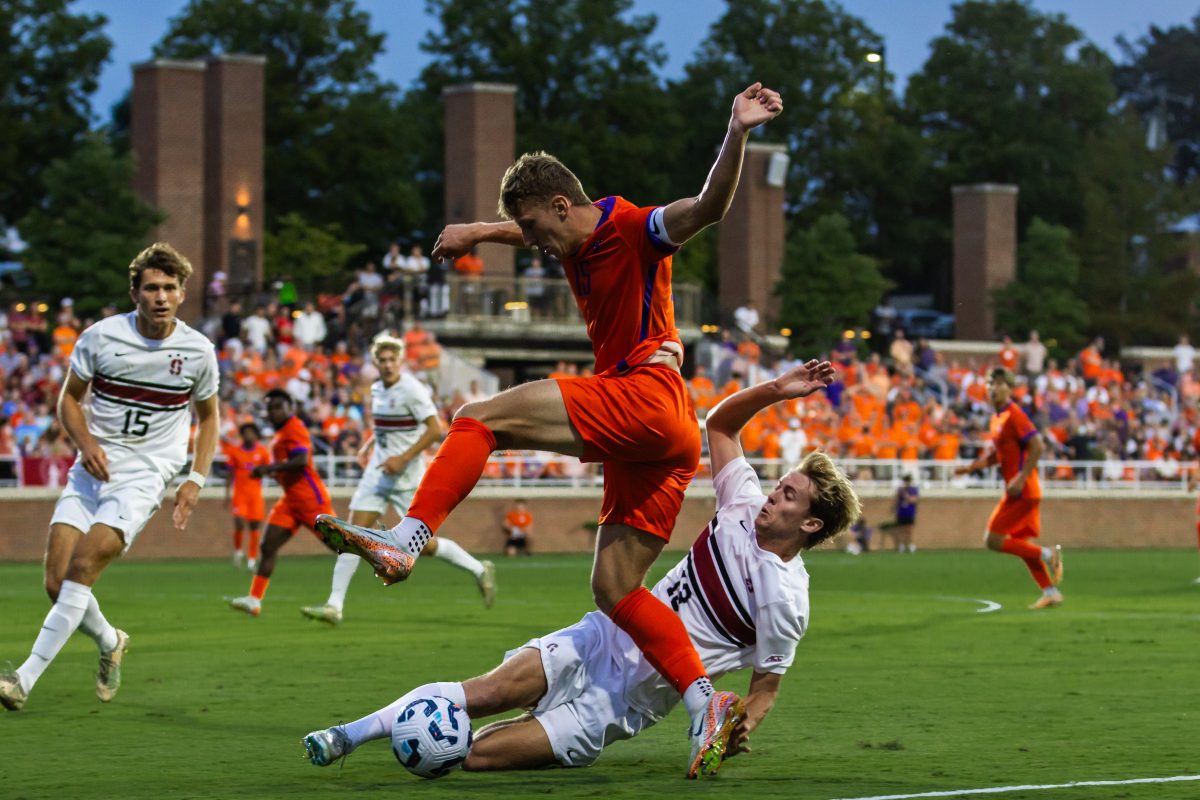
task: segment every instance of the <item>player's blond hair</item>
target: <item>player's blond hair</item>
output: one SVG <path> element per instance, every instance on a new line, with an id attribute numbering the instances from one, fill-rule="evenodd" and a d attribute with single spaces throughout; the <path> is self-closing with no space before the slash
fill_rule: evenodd
<path id="1" fill-rule="evenodd" d="M 804 549 L 811 548 L 845 530 L 858 519 L 862 512 L 862 504 L 849 478 L 837 467 L 825 452 L 815 451 L 806 456 L 795 469 L 811 480 L 810 514 L 823 522 L 822 529 L 810 535 Z"/>
<path id="2" fill-rule="evenodd" d="M 514 219 L 520 212 L 523 205 L 530 202 L 547 204 L 554 196 L 563 195 L 574 205 L 585 206 L 591 203 L 578 178 L 555 157 L 543 151 L 535 151 L 523 155 L 508 168 L 501 182 L 498 212 L 502 219 Z"/>
<path id="3" fill-rule="evenodd" d="M 176 278 L 182 287 L 194 271 L 190 261 L 169 244 L 164 242 L 155 242 L 140 252 L 129 265 L 130 288 L 135 291 L 140 288 L 143 273 L 148 269 L 156 269 L 169 276 Z"/>
<path id="4" fill-rule="evenodd" d="M 400 359 L 404 358 L 406 346 L 403 340 L 389 335 L 380 335 L 373 340 L 370 351 L 372 359 L 377 359 L 379 355 L 382 351 L 389 350 L 394 351 Z"/>

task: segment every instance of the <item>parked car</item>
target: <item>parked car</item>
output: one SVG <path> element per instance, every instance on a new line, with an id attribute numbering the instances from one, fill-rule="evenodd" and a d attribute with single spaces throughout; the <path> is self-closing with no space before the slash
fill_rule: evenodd
<path id="1" fill-rule="evenodd" d="M 953 315 L 930 309 L 900 309 L 892 325 L 893 329 L 898 328 L 904 330 L 906 337 L 910 339 L 916 339 L 922 337 L 932 339 L 954 339 L 955 319 Z"/>

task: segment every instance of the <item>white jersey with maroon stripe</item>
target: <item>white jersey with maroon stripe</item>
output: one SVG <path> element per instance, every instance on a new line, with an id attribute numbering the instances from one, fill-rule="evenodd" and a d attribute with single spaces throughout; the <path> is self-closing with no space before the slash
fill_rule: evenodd
<path id="1" fill-rule="evenodd" d="M 756 473 L 743 457 L 728 463 L 714 479 L 718 512 L 683 559 L 654 586 L 652 593 L 679 614 L 711 678 L 750 666 L 760 673 L 784 673 L 793 662 L 796 646 L 806 631 L 809 617 L 809 576 L 799 555 L 786 562 L 757 544 L 754 521 L 766 499 Z M 613 626 L 615 658 L 629 660 L 626 698 L 632 706 L 660 720 L 680 698 L 677 692 L 650 666 L 625 633 Z"/>
<path id="2" fill-rule="evenodd" d="M 88 412 L 89 431 L 100 441 L 108 457 L 110 473 L 121 472 L 123 465 L 138 469 L 150 464 L 168 479 L 186 464 L 191 417 L 190 402 L 207 400 L 217 392 L 219 376 L 213 344 L 204 336 L 178 319 L 171 335 L 161 340 L 145 338 L 137 331 L 136 311 L 109 317 L 90 326 L 78 338 L 70 360 L 71 370 L 81 379 L 90 383 L 91 397 Z"/>
<path id="3" fill-rule="evenodd" d="M 400 378 L 390 386 L 385 386 L 381 380 L 371 386 L 371 410 L 375 446 L 368 469 L 377 468 L 388 458 L 402 454 L 415 444 L 424 432 L 426 419 L 438 413 L 429 388 L 410 373 L 402 372 Z M 415 486 L 423 471 L 423 460 L 415 457 L 398 479 L 395 485 L 403 486 L 411 482 Z"/>

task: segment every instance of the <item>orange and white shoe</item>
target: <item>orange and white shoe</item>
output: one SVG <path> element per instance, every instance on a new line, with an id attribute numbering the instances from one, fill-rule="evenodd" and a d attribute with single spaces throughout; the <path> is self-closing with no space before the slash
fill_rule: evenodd
<path id="1" fill-rule="evenodd" d="M 1058 592 L 1050 594 L 1043 594 L 1039 599 L 1028 607 L 1032 610 L 1038 610 L 1045 609 L 1061 605 L 1064 601 L 1062 594 Z"/>
<path id="2" fill-rule="evenodd" d="M 228 598 L 229 605 L 232 609 L 240 611 L 252 617 L 258 617 L 261 613 L 261 602 L 258 598 L 249 595 L 233 598 Z"/>
<path id="3" fill-rule="evenodd" d="M 1058 586 L 1062 581 L 1064 570 L 1062 549 L 1060 545 L 1056 545 L 1047 564 L 1053 586 Z"/>
<path id="4" fill-rule="evenodd" d="M 694 720 L 690 732 L 692 746 L 688 778 L 711 777 L 716 775 L 725 756 L 730 738 L 736 726 L 746 716 L 743 700 L 733 692 L 715 692 L 709 699 L 709 703 L 699 719 Z"/>
<path id="5" fill-rule="evenodd" d="M 317 534 L 327 546 L 339 553 L 352 553 L 367 561 L 386 586 L 405 580 L 409 575 L 415 563 L 415 556 L 409 553 L 393 539 L 389 531 L 375 530 L 355 525 L 330 515 L 321 514 L 317 517 L 314 524 Z"/>

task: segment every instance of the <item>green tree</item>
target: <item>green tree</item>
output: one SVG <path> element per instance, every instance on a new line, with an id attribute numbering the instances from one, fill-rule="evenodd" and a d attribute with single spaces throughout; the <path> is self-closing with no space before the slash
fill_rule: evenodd
<path id="1" fill-rule="evenodd" d="M 1089 328 L 1088 304 L 1080 295 L 1080 261 L 1070 244 L 1071 234 L 1067 228 L 1035 218 L 1030 225 L 1023 243 L 1019 249 L 1019 267 L 1017 279 L 992 293 L 998 327 L 1015 338 L 1025 338 L 1031 330 L 1036 330 L 1053 355 L 1059 358 L 1076 353 L 1086 341 Z"/>
<path id="2" fill-rule="evenodd" d="M 55 298 L 73 296 L 79 316 L 91 316 L 108 303 L 128 305 L 128 264 L 145 245 L 152 228 L 162 220 L 161 215 L 138 199 L 132 189 L 133 165 L 129 156 L 117 156 L 103 134 L 88 134 L 68 157 L 54 161 L 44 170 L 38 195 L 43 200 L 18 223 L 19 234 L 29 246 L 22 257 L 36 279 L 39 290 Z"/>
<path id="3" fill-rule="evenodd" d="M 545 150 L 557 156 L 579 177 L 586 191 L 595 197 L 619 193 L 642 205 L 674 200 L 669 180 L 671 160 L 676 157 L 673 136 L 684 124 L 654 71 L 666 61 L 662 45 L 649 40 L 658 22 L 653 15 L 630 16 L 633 0 L 427 0 L 426 9 L 441 23 L 420 45 L 433 58 L 420 78 L 425 103 L 440 108 L 440 93 L 445 86 L 472 81 L 511 83 L 518 87 L 516 102 L 517 151 Z M 705 176 L 693 172 L 687 193 L 697 194 Z M 710 141 L 708 153 L 699 170 L 711 163 L 717 138 Z M 437 164 L 426 164 L 440 173 L 440 151 Z"/>
<path id="4" fill-rule="evenodd" d="M 69 0 L 0 0 L 0 113 L 0 225 L 16 223 L 36 204 L 42 171 L 53 161 L 66 156 L 89 127 L 91 111 L 89 97 L 96 89 L 99 71 L 109 55 L 112 43 L 101 31 L 107 19 L 102 15 L 72 14 Z"/>
<path id="5" fill-rule="evenodd" d="M 1133 104 L 1156 137 L 1160 137 L 1174 148 L 1170 168 L 1178 184 L 1190 184 L 1200 176 L 1200 13 L 1192 21 L 1191 26 L 1175 26 L 1165 29 L 1151 27 L 1147 35 L 1131 43 L 1123 38 L 1118 40 L 1127 62 L 1116 69 L 1115 81 L 1122 97 Z"/>
<path id="6" fill-rule="evenodd" d="M 859 252 L 847 219 L 835 213 L 820 217 L 810 228 L 795 233 L 788 242 L 780 281 L 775 290 L 781 301 L 780 324 L 793 330 L 789 346 L 795 354 L 822 352 L 831 347 L 845 329 L 864 327 L 868 324 L 871 312 L 892 284 L 881 274 L 876 260 Z"/>
<path id="7" fill-rule="evenodd" d="M 335 223 L 322 226 L 311 225 L 298 214 L 294 212 L 279 218 L 276 232 L 267 232 L 264 241 L 264 276 L 269 279 L 290 278 L 301 292 L 308 293 L 324 279 L 337 275 L 358 255 L 365 250 L 365 246 L 346 242 L 340 229 Z"/>
<path id="8" fill-rule="evenodd" d="M 407 112 L 398 100 L 395 87 L 380 80 L 371 66 L 384 47 L 385 34 L 371 30 L 369 15 L 357 8 L 353 0 L 261 0 L 252 4 L 239 0 L 191 0 L 155 48 L 156 57 L 198 58 L 225 53 L 266 55 L 265 96 L 265 180 L 267 227 L 274 230 L 282 217 L 295 212 L 315 226 L 339 225 L 348 238 L 382 249 L 387 241 L 420 225 L 425 212 L 413 179 L 419 163 L 415 155 L 424 140 L 425 115 Z"/>

